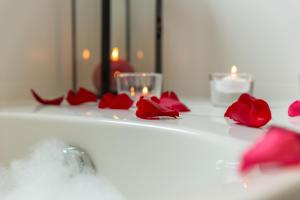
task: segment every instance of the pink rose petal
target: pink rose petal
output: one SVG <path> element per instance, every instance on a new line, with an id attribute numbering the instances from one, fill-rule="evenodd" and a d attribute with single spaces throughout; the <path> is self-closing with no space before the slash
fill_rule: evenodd
<path id="1" fill-rule="evenodd" d="M 300 116 L 300 100 L 297 100 L 295 101 L 289 106 L 288 111 L 288 115 L 291 117 Z"/>
<path id="2" fill-rule="evenodd" d="M 271 126 L 268 130 L 266 134 L 257 142 L 243 155 L 242 160 L 240 166 L 240 172 L 243 173 L 247 172 L 257 165 L 261 167 L 266 166 L 271 166 L 282 167 L 300 165 L 300 137 L 299 133 L 283 128 L 275 126 Z"/>

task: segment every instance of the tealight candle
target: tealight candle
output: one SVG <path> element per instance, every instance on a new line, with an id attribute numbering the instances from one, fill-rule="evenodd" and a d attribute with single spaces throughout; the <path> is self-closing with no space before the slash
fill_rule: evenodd
<path id="1" fill-rule="evenodd" d="M 137 100 L 142 96 L 150 97 L 151 96 L 160 96 L 162 88 L 162 75 L 157 73 L 120 73 L 117 78 L 117 88 L 118 94 L 125 93 L 129 95 L 132 99 L 136 101 Z"/>
<path id="2" fill-rule="evenodd" d="M 233 102 L 243 93 L 252 93 L 253 86 L 253 82 L 250 74 L 239 74 L 236 66 L 232 66 L 231 71 L 231 73 L 214 73 L 210 75 L 211 98 L 212 104 L 218 106 L 227 106 Z"/>

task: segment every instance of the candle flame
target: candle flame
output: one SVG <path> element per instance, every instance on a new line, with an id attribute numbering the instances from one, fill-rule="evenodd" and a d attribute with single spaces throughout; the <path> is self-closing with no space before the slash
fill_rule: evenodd
<path id="1" fill-rule="evenodd" d="M 85 48 L 84 50 L 83 48 L 82 55 L 82 59 L 87 61 L 88 60 L 91 58 L 91 53 L 89 49 Z"/>
<path id="2" fill-rule="evenodd" d="M 148 95 L 149 91 L 148 87 L 146 86 L 144 86 L 142 90 L 142 95 L 144 96 Z"/>
<path id="3" fill-rule="evenodd" d="M 236 66 L 232 66 L 231 69 L 231 73 L 232 75 L 236 75 L 238 71 L 237 67 Z"/>
<path id="4" fill-rule="evenodd" d="M 138 60 L 142 60 L 144 57 L 144 52 L 142 50 L 138 50 L 136 54 L 136 56 Z"/>
<path id="5" fill-rule="evenodd" d="M 116 47 L 112 49 L 111 58 L 111 60 L 115 62 L 119 60 L 119 49 Z"/>
<path id="6" fill-rule="evenodd" d="M 130 88 L 130 96 L 135 96 L 135 89 L 132 85 Z"/>

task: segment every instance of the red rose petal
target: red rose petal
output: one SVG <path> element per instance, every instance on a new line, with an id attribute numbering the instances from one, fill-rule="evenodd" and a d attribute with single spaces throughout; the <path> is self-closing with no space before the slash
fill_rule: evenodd
<path id="1" fill-rule="evenodd" d="M 134 102 L 128 95 L 123 93 L 124 94 L 120 94 L 115 97 L 114 101 L 110 104 L 110 108 L 113 109 L 128 109 L 132 106 Z"/>
<path id="2" fill-rule="evenodd" d="M 108 108 L 112 101 L 114 100 L 115 96 L 114 94 L 107 92 L 109 93 L 105 93 L 102 97 L 98 105 L 99 108 Z"/>
<path id="3" fill-rule="evenodd" d="M 268 123 L 271 119 L 271 111 L 268 104 L 264 100 L 260 99 L 256 99 L 256 98 L 248 94 L 242 94 L 236 102 L 235 102 L 230 106 L 229 106 L 224 115 L 224 117 L 227 117 L 237 122 L 237 123 L 251 127 L 255 127 L 257 128 L 263 126 Z"/>
<path id="4" fill-rule="evenodd" d="M 136 105 L 137 107 L 136 116 L 143 119 L 153 120 L 160 119 L 160 117 L 170 117 L 175 118 L 179 117 L 179 115 L 178 111 L 175 111 L 168 108 L 158 103 L 151 99 L 146 99 L 143 97 L 141 97 L 137 103 Z"/>
<path id="5" fill-rule="evenodd" d="M 152 95 L 151 100 L 158 104 L 160 104 L 160 99 L 155 96 L 153 96 Z"/>
<path id="6" fill-rule="evenodd" d="M 180 101 L 178 97 L 175 92 L 171 91 L 166 91 L 161 94 L 161 99 L 168 98 L 172 99 L 176 101 Z"/>
<path id="7" fill-rule="evenodd" d="M 105 94 L 104 94 L 99 103 L 98 107 L 101 108 L 121 109 L 128 109 L 132 106 L 134 102 L 133 101 L 128 95 L 124 93 L 124 94 L 115 95 L 111 93 L 107 93 Z"/>
<path id="8" fill-rule="evenodd" d="M 240 166 L 240 172 L 244 173 L 248 171 L 254 167 L 257 166 L 264 168 L 264 166 L 271 166 L 282 167 L 300 165 L 300 137 L 299 133 L 283 128 L 273 126 L 268 129 L 266 134 L 243 155 L 242 160 Z"/>
<path id="9" fill-rule="evenodd" d="M 300 101 L 298 100 L 295 101 L 289 106 L 288 111 L 288 115 L 291 117 L 300 116 Z"/>
<path id="10" fill-rule="evenodd" d="M 95 102 L 97 101 L 97 97 L 94 93 L 83 88 L 79 88 L 79 89 L 76 93 L 70 89 L 67 96 L 67 100 L 70 105 L 79 105 L 88 102 Z"/>
<path id="11" fill-rule="evenodd" d="M 32 88 L 31 91 L 31 92 L 36 101 L 44 105 L 60 105 L 62 102 L 64 98 L 63 96 L 53 99 L 44 99 L 37 94 Z"/>
<path id="12" fill-rule="evenodd" d="M 180 101 L 178 97 L 175 92 L 171 91 L 167 91 L 163 93 L 162 93 L 159 104 L 169 108 L 176 111 L 181 112 L 189 112 L 190 110 L 186 105 L 181 102 Z"/>

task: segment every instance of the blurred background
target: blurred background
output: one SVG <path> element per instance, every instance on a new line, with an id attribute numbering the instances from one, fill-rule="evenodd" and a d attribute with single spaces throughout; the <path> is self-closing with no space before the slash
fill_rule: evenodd
<path id="1" fill-rule="evenodd" d="M 300 49 L 300 0 L 255 0 L 247 1 L 225 0 L 163 0 L 163 46 L 162 61 L 164 81 L 164 89 L 175 90 L 180 96 L 194 98 L 207 98 L 209 94 L 208 74 L 212 72 L 229 72 L 232 65 L 236 65 L 239 71 L 251 73 L 255 81 L 254 94 L 262 98 L 279 100 L 299 97 Z M 33 87 L 44 96 L 55 96 L 63 94 L 72 87 L 72 29 L 71 0 L 28 0 L 24 1 L 10 0 L 0 0 L 0 100 L 25 99 L 31 98 L 29 91 Z M 78 85 L 93 88 L 92 75 L 95 68 L 100 62 L 101 6 L 101 0 L 76 0 L 76 28 L 77 32 L 76 43 L 76 54 Z M 151 72 L 155 69 L 154 54 L 154 26 L 155 0 L 131 0 L 130 27 L 131 47 L 130 62 L 136 72 Z M 118 47 L 120 58 L 126 58 L 125 29 L 125 0 L 112 0 L 112 42 L 112 47 Z"/>

